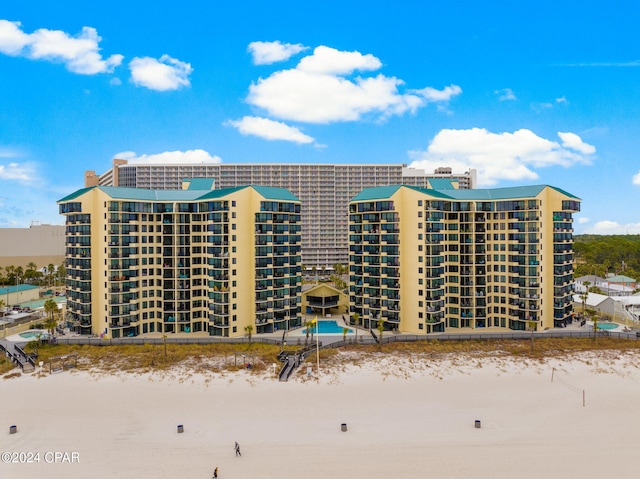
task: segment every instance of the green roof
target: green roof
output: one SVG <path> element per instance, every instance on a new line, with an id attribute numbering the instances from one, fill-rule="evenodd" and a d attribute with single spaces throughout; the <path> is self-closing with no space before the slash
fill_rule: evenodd
<path id="1" fill-rule="evenodd" d="M 59 200 L 58 199 L 58 203 L 63 202 L 67 202 L 72 200 L 78 197 L 83 195 L 85 193 L 94 188 L 97 188 L 94 186 L 90 187 L 88 187 L 80 189 L 73 193 Z"/>
<path id="2" fill-rule="evenodd" d="M 207 181 L 192 181 L 189 189 L 185 190 L 159 190 L 106 186 L 96 186 L 81 189 L 59 200 L 58 203 L 67 202 L 81 196 L 94 188 L 98 188 L 112 198 L 131 201 L 193 201 L 220 198 L 245 188 L 252 188 L 266 199 L 282 201 L 300 201 L 297 197 L 284 188 L 257 186 L 242 186 L 217 190 L 203 189 L 193 189 L 199 186 L 206 186 Z M 211 180 L 198 178 L 197 180 Z"/>
<path id="3" fill-rule="evenodd" d="M 185 178 L 182 182 L 189 182 L 188 189 L 191 190 L 201 190 L 199 191 L 208 190 L 212 190 L 214 186 L 215 180 L 214 178 Z"/>
<path id="4" fill-rule="evenodd" d="M 4 295 L 19 292 L 36 289 L 38 289 L 38 286 L 36 286 L 25 284 L 20 284 L 16 286 L 12 286 L 4 287 L 0 288 L 0 295 Z"/>
<path id="5" fill-rule="evenodd" d="M 531 198 L 537 196 L 547 187 L 551 188 L 571 198 L 579 199 L 563 190 L 547 185 L 539 185 L 484 189 L 438 189 L 422 188 L 404 185 L 394 185 L 369 188 L 362 191 L 351 200 L 355 202 L 387 199 L 397 192 L 399 188 L 404 187 L 412 189 L 434 197 L 451 199 L 456 200 L 480 201 L 505 200 L 523 198 Z"/>
<path id="6" fill-rule="evenodd" d="M 608 281 L 614 283 L 635 283 L 636 279 L 623 275 L 617 275 L 605 279 Z"/>
<path id="7" fill-rule="evenodd" d="M 397 192 L 403 185 L 391 185 L 389 186 L 382 186 L 376 187 L 366 188 L 356 195 L 351 201 L 367 201 L 376 200 L 387 199 Z"/>
<path id="8" fill-rule="evenodd" d="M 429 178 L 428 182 L 431 188 L 438 190 L 450 190 L 455 189 L 453 180 L 449 178 Z M 457 181 L 454 182 L 457 183 Z"/>
<path id="9" fill-rule="evenodd" d="M 260 194 L 267 199 L 282 201 L 301 201 L 289 191 L 287 189 L 274 187 L 264 186 L 252 186 L 252 188 Z"/>

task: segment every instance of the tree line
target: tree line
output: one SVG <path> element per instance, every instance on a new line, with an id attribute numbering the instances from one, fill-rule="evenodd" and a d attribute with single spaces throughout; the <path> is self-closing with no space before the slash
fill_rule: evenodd
<path id="1" fill-rule="evenodd" d="M 605 278 L 607 274 L 624 275 L 636 279 L 640 278 L 640 235 L 575 235 L 574 240 L 574 251 L 576 260 L 575 277 L 579 277 L 587 275 L 596 275 Z"/>
<path id="2" fill-rule="evenodd" d="M 13 286 L 24 283 L 42 286 L 53 286 L 57 282 L 63 283 L 66 273 L 66 268 L 62 265 L 56 266 L 51 263 L 40 269 L 34 262 L 29 262 L 26 267 L 10 265 L 5 267 L 0 267 L 0 284 L 6 286 Z"/>

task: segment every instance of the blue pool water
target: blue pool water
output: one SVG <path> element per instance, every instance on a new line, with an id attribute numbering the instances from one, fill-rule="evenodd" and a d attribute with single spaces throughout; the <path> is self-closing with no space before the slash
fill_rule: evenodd
<path id="1" fill-rule="evenodd" d="M 605 330 L 610 330 L 618 328 L 618 324 L 612 323 L 598 323 L 597 326 L 598 329 Z"/>
<path id="2" fill-rule="evenodd" d="M 318 330 L 318 334 L 343 334 L 343 327 L 338 325 L 336 321 L 331 320 L 331 321 L 322 320 L 317 322 Z M 309 333 L 316 333 L 316 326 L 309 328 Z M 349 328 L 347 334 L 352 334 L 353 330 Z M 303 332 L 305 335 L 308 331 L 304 328 Z"/>
<path id="3" fill-rule="evenodd" d="M 25 339 L 37 339 L 37 335 L 41 335 L 42 340 L 49 336 L 46 332 L 47 331 L 37 330 L 29 330 L 18 334 L 20 335 L 19 336 Z"/>

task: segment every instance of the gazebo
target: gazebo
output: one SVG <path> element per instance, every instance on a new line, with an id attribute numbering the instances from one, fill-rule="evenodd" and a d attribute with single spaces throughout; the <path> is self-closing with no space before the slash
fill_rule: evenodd
<path id="1" fill-rule="evenodd" d="M 339 315 L 347 312 L 349 299 L 348 295 L 332 286 L 325 283 L 320 283 L 307 290 L 302 292 L 302 307 L 306 314 L 314 314 L 323 317 L 334 314 Z"/>

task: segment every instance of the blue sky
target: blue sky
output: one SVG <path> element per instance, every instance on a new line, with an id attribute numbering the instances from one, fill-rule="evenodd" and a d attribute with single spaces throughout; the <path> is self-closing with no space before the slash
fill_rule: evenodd
<path id="1" fill-rule="evenodd" d="M 550 184 L 564 189 L 584 200 L 575 224 L 575 233 L 640 234 L 640 222 L 634 206 L 640 191 L 640 121 L 640 39 L 636 33 L 640 4 L 584 1 L 478 2 L 474 1 L 422 2 L 409 1 L 229 2 L 183 0 L 151 7 L 149 1 L 90 1 L 6 1 L 0 8 L 0 227 L 28 226 L 32 222 L 63 224 L 54 201 L 83 186 L 83 170 L 106 171 L 115 156 L 137 161 L 364 163 L 404 163 L 429 170 L 446 165 L 459 172 L 476 167 L 481 187 Z"/>

